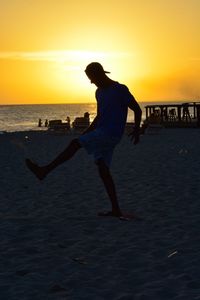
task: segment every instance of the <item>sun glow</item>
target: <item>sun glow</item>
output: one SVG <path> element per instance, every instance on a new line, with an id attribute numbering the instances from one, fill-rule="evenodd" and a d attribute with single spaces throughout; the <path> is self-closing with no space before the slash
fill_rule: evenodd
<path id="1" fill-rule="evenodd" d="M 126 1 L 102 0 L 100 5 L 91 0 L 80 1 L 48 0 L 8 0 L 1 1 L 0 20 L 1 31 L 0 36 L 0 104 L 86 102 L 95 101 L 94 96 L 95 86 L 91 85 L 84 72 L 86 65 L 93 61 L 98 61 L 112 74 L 108 75 L 113 79 L 126 84 L 139 101 L 166 100 L 192 100 L 200 95 L 199 79 L 200 67 L 200 41 L 199 34 L 200 20 L 199 16 L 200 6 L 200 0 L 181 1 L 177 0 L 156 0 Z"/>
<path id="2" fill-rule="evenodd" d="M 75 50 L 63 51 L 55 50 L 53 51 L 19 52 L 8 52 L 0 53 L 0 59 L 9 62 L 10 65 L 20 64 L 22 66 L 16 69 L 17 74 L 13 73 L 8 75 L 7 81 L 5 75 L 5 80 L 8 84 L 13 76 L 15 79 L 15 85 L 17 82 L 17 90 L 23 87 L 22 91 L 18 96 L 24 101 L 27 96 L 26 89 L 29 88 L 36 99 L 42 98 L 49 102 L 88 102 L 95 101 L 94 96 L 94 88 L 90 88 L 90 83 L 84 71 L 88 63 L 95 61 L 100 61 L 106 70 L 111 71 L 111 75 L 118 79 L 123 78 L 123 80 L 128 79 L 127 73 L 125 71 L 124 66 L 124 61 L 133 59 L 133 55 L 126 53 L 89 51 L 81 50 Z M 136 60 L 134 66 L 134 72 L 132 72 L 132 78 L 134 77 L 134 73 L 138 75 L 142 71 L 136 70 Z"/>

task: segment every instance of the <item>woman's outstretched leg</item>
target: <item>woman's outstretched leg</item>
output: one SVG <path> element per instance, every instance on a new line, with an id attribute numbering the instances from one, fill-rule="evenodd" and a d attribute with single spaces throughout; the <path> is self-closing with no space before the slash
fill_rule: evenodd
<path id="1" fill-rule="evenodd" d="M 32 173 L 40 180 L 42 180 L 53 170 L 58 166 L 68 160 L 72 158 L 77 151 L 82 147 L 78 139 L 73 139 L 65 150 L 56 157 L 53 161 L 48 164 L 44 166 L 39 166 L 31 161 L 30 159 L 26 159 L 25 161 L 27 166 Z"/>

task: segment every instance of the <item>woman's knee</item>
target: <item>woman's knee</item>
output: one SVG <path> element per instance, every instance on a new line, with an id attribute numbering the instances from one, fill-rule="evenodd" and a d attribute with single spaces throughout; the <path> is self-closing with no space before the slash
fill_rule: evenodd
<path id="1" fill-rule="evenodd" d="M 80 143 L 78 138 L 73 138 L 75 139 L 72 139 L 70 144 L 72 145 L 70 146 L 73 146 L 78 149 L 82 147 L 82 145 Z"/>
<path id="2" fill-rule="evenodd" d="M 107 165 L 106 164 L 103 159 L 100 159 L 96 161 L 96 164 L 98 168 L 100 175 L 105 175 L 109 174 L 109 169 Z"/>

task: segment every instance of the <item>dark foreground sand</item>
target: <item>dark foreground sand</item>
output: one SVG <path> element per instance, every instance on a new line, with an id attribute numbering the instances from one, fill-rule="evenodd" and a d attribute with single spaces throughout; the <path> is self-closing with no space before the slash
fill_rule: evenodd
<path id="1" fill-rule="evenodd" d="M 193 300 L 200 299 L 200 129 L 162 129 L 156 134 L 146 134 L 141 139 L 141 143 L 134 147 L 125 136 L 117 149 L 113 158 L 112 171 L 117 186 L 120 203 L 123 210 L 136 213 L 144 219 L 140 221 L 121 221 L 116 218 L 101 218 L 96 215 L 99 211 L 108 210 L 110 206 L 92 159 L 82 150 L 69 162 L 55 170 L 44 182 L 40 182 L 25 168 L 24 157 L 29 157 L 40 163 L 46 163 L 64 148 L 66 144 L 73 136 L 56 135 L 45 132 L 25 132 L 0 135 L 0 199 L 0 300 L 46 300 L 50 299 L 95 300 Z"/>

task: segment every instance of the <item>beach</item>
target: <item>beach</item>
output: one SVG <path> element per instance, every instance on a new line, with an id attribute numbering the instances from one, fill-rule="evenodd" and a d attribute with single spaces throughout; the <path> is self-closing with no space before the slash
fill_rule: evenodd
<path id="1" fill-rule="evenodd" d="M 116 185 L 120 204 L 123 211 L 137 214 L 141 219 L 125 221 L 112 217 L 97 217 L 98 212 L 110 210 L 110 204 L 92 158 L 82 149 L 69 161 L 56 169 L 43 181 L 39 182 L 25 166 L 24 160 L 27 156 L 40 164 L 47 163 L 63 150 L 75 134 L 56 134 L 45 131 L 32 131 L 0 134 L 1 185 L 0 190 L 0 229 L 1 233 L 0 248 L 0 300 L 38 300 L 44 299 L 99 300 L 193 300 L 200 299 L 200 221 L 200 128 L 164 128 L 143 135 L 139 144 L 134 146 L 126 135 L 115 150 L 111 169 Z"/>

